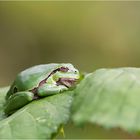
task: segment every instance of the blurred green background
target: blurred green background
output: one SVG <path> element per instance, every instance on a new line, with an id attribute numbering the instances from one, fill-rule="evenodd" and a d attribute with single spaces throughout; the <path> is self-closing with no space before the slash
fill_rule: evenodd
<path id="1" fill-rule="evenodd" d="M 140 67 L 140 2 L 102 2 L 92 1 L 94 2 L 67 2 L 41 2 L 37 1 L 27 2 L 1 2 L 0 3 L 0 86 L 7 86 L 12 82 L 16 74 L 22 70 L 33 65 L 44 63 L 61 62 L 69 62 L 73 64 L 82 71 L 91 72 L 99 68 L 106 67 L 130 67 L 128 66 Z M 84 129 L 76 128 L 72 125 L 68 125 L 66 132 L 67 138 L 131 138 L 133 136 L 117 130 L 110 131 L 99 128 L 88 126 Z"/>

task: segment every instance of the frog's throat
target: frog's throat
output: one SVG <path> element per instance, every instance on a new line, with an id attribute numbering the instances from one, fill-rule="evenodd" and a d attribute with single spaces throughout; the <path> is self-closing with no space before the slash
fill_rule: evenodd
<path id="1" fill-rule="evenodd" d="M 53 75 L 57 72 L 59 71 L 64 72 L 66 72 L 70 69 L 66 67 L 61 67 L 59 68 L 58 68 L 52 71 L 47 77 L 48 78 L 43 79 L 39 84 L 38 86 L 30 90 L 29 91 L 33 93 L 34 93 L 34 99 L 36 99 L 40 98 L 37 93 L 38 92 L 38 88 L 48 82 L 46 81 Z M 56 85 L 59 86 L 59 85 L 63 85 L 68 88 L 72 87 L 72 86 L 76 84 L 74 83 L 76 83 L 78 79 L 72 78 L 59 78 L 57 82 L 56 80 Z"/>
<path id="2" fill-rule="evenodd" d="M 77 81 L 77 79 L 73 78 L 59 78 L 57 82 L 56 82 L 58 86 L 61 85 L 63 85 L 68 88 L 72 87 L 74 84 L 75 86 L 75 84 Z"/>

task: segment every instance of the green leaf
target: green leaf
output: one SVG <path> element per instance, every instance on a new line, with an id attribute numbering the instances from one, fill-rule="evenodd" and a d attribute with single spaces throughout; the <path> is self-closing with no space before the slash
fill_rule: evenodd
<path id="1" fill-rule="evenodd" d="M 59 94 L 34 101 L 20 109 L 12 115 L 6 118 L 3 117 L 4 119 L 0 121 L 0 138 L 3 139 L 42 139 L 51 138 L 55 132 L 56 133 L 57 133 L 60 126 L 68 121 L 70 113 L 70 108 L 72 100 L 72 96 L 70 91 L 65 93 Z M 4 102 L 4 96 L 0 96 L 0 102 L 1 100 L 3 104 Z M 5 95 L 5 92 L 0 92 L 4 95 Z"/>
<path id="2" fill-rule="evenodd" d="M 76 96 L 73 102 L 72 110 L 73 112 L 73 117 L 72 115 L 73 120 L 76 124 L 93 123 L 103 126 L 107 128 L 111 128 L 118 127 L 127 130 L 127 131 L 136 132 L 140 131 L 140 69 L 138 68 L 119 68 L 117 69 L 102 69 L 98 70 L 93 73 L 89 74 L 82 80 L 80 84 L 75 91 Z"/>

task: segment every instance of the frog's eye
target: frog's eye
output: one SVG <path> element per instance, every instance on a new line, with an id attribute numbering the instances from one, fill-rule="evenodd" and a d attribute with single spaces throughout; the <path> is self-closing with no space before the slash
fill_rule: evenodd
<path id="1" fill-rule="evenodd" d="M 14 86 L 13 93 L 16 93 L 18 90 L 16 86 L 15 88 Z"/>

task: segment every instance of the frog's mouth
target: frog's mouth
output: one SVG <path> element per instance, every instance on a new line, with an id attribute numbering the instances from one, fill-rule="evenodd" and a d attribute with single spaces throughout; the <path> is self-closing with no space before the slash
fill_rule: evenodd
<path id="1" fill-rule="evenodd" d="M 35 99 L 38 98 L 37 95 L 38 88 L 47 83 L 49 78 L 55 74 L 55 73 L 60 71 L 61 72 L 68 72 L 69 68 L 65 67 L 61 67 L 59 68 L 58 68 L 52 71 L 48 76 L 48 77 L 43 80 L 39 83 L 38 87 L 33 88 L 35 89 L 30 90 L 33 94 L 34 92 L 35 98 Z M 62 85 L 66 87 L 68 89 L 71 87 L 75 86 L 78 80 L 79 79 L 73 78 L 66 78 L 62 77 L 64 78 L 60 78 L 56 81 L 56 85 L 58 86 Z"/>

